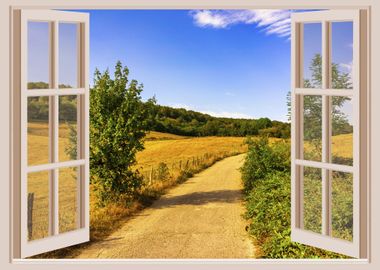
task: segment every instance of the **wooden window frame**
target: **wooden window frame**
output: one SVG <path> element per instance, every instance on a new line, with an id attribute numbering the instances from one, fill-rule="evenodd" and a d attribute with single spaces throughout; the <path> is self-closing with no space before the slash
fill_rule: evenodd
<path id="1" fill-rule="evenodd" d="M 14 15 L 15 44 L 17 49 L 14 53 L 20 64 L 14 66 L 17 71 L 15 81 L 21 81 L 15 88 L 14 111 L 14 134 L 19 133 L 14 144 L 19 151 L 13 160 L 15 172 L 19 171 L 19 183 L 15 182 L 14 197 L 14 223 L 15 227 L 13 253 L 18 257 L 23 258 L 68 246 L 89 241 L 89 15 L 85 13 L 47 10 L 17 10 Z M 49 97 L 49 163 L 37 165 L 28 166 L 27 123 L 27 98 L 39 96 Z M 28 241 L 27 228 L 27 173 L 49 171 L 49 237 Z M 28 81 L 27 77 L 28 67 L 28 44 L 27 39 L 29 21 L 36 22 L 47 22 L 49 26 L 49 81 L 50 89 L 28 89 Z M 58 157 L 59 131 L 59 96 L 77 95 L 77 126 L 78 144 L 77 149 L 78 159 L 60 162 Z M 77 167 L 77 229 L 67 232 L 59 233 L 58 185 L 59 169 L 69 167 Z M 80 88 L 59 88 L 59 55 L 59 23 L 77 23 L 77 83 Z"/>
<path id="2" fill-rule="evenodd" d="M 291 237 L 293 241 L 329 250 L 358 258 L 367 258 L 367 177 L 366 173 L 367 141 L 367 120 L 366 115 L 367 87 L 366 83 L 367 77 L 366 63 L 367 33 L 367 15 L 365 11 L 357 10 L 330 10 L 302 13 L 293 13 L 291 21 L 292 32 L 291 57 L 292 112 L 291 167 L 292 182 Z M 330 140 L 331 136 L 331 96 L 344 96 L 351 97 L 353 102 L 353 166 L 334 164 L 330 162 L 331 158 Z M 332 170 L 353 173 L 353 242 L 331 237 L 331 178 L 329 174 Z M 353 71 L 352 75 L 353 89 L 331 89 L 330 81 L 331 71 L 331 22 L 343 22 L 345 21 L 353 22 Z M 303 160 L 303 95 L 317 95 L 322 97 L 322 162 Z M 322 29 L 322 87 L 318 89 L 303 88 L 303 23 L 321 23 Z M 322 233 L 320 234 L 303 229 L 303 166 L 307 166 L 322 169 Z"/>

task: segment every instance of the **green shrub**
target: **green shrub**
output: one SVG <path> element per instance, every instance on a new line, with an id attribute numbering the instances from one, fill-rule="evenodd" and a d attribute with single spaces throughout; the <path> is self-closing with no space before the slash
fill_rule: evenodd
<path id="1" fill-rule="evenodd" d="M 249 150 L 244 164 L 242 168 L 242 173 L 246 191 L 246 209 L 245 217 L 250 220 L 249 233 L 255 238 L 264 258 L 344 258 L 344 256 L 330 252 L 300 244 L 291 241 L 291 192 L 290 167 L 290 143 L 284 141 L 275 143 L 271 146 L 266 138 L 262 138 L 257 140 L 248 140 Z M 348 229 L 350 221 L 346 214 L 340 213 L 343 218 L 343 224 L 339 224 L 340 228 L 345 228 L 344 233 L 350 233 Z M 318 198 L 319 194 L 310 189 L 310 200 L 318 202 Z M 320 221 L 314 217 L 310 222 L 310 226 L 315 229 Z M 311 171 L 310 178 L 315 180 L 317 176 Z M 350 207 L 349 203 L 345 201 L 346 208 Z M 337 199 L 342 200 L 344 196 L 341 196 Z M 311 215 L 309 211 L 305 216 Z M 315 186 L 309 185 L 315 189 Z"/>
<path id="2" fill-rule="evenodd" d="M 248 192 L 252 189 L 254 181 L 258 179 L 264 178 L 267 174 L 273 171 L 277 171 L 290 172 L 290 155 L 287 153 L 290 153 L 290 145 L 286 143 L 276 143 L 272 146 L 270 146 L 267 137 L 254 138 L 256 139 L 249 138 L 245 141 L 248 145 L 248 152 L 246 157 L 246 161 L 241 169 L 244 186 L 245 191 Z"/>
<path id="3" fill-rule="evenodd" d="M 94 85 L 91 90 L 90 101 L 90 158 L 91 180 L 94 188 L 98 196 L 100 205 L 104 205 L 110 202 L 118 202 L 128 204 L 135 198 L 142 184 L 142 176 L 133 167 L 136 163 L 136 153 L 144 149 L 142 140 L 149 128 L 150 123 L 152 117 L 150 109 L 155 101 L 151 100 L 145 103 L 141 100 L 141 94 L 143 87 L 134 80 L 128 81 L 129 70 L 118 62 L 115 68 L 114 79 L 111 79 L 108 71 L 101 73 L 96 70 Z"/>

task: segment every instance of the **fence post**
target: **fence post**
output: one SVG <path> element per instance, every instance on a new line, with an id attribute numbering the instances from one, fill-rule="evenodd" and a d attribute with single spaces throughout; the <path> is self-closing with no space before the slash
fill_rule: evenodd
<path id="1" fill-rule="evenodd" d="M 31 239 L 32 239 L 33 229 L 33 209 L 34 197 L 34 193 L 28 193 L 28 204 L 27 210 L 28 215 L 27 213 L 28 221 L 27 219 L 28 234 L 28 238 Z"/>
<path id="2" fill-rule="evenodd" d="M 153 176 L 153 165 L 152 165 L 149 177 L 149 185 L 152 185 L 153 179 L 152 180 Z"/>

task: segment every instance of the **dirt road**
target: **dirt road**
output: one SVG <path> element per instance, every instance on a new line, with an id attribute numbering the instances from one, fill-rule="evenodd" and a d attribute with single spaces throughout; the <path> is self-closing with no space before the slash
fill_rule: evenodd
<path id="1" fill-rule="evenodd" d="M 77 258 L 251 258 L 254 254 L 254 247 L 245 230 L 246 223 L 241 216 L 244 210 L 242 203 L 240 168 L 243 162 L 244 155 L 238 155 L 222 160 L 178 186 L 172 189 L 158 200 L 150 207 L 136 215 L 125 223 L 122 228 L 110 235 L 106 240 L 92 244 L 83 250 Z"/>

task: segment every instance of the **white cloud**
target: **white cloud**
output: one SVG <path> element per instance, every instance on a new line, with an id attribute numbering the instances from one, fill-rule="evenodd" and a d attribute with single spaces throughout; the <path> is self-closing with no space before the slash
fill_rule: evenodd
<path id="1" fill-rule="evenodd" d="M 175 108 L 182 108 L 187 110 L 191 110 L 202 113 L 210 115 L 216 117 L 234 118 L 243 119 L 252 119 L 253 117 L 249 115 L 243 113 L 235 112 L 230 112 L 224 111 L 220 112 L 205 110 L 201 110 L 194 107 L 190 105 L 179 103 L 178 103 L 166 105 Z"/>
<path id="2" fill-rule="evenodd" d="M 202 27 L 224 28 L 236 24 L 254 24 L 267 34 L 269 35 L 274 34 L 281 37 L 289 37 L 291 32 L 290 25 L 290 10 L 198 10 L 190 12 L 190 13 L 193 18 L 196 25 Z"/>
<path id="3" fill-rule="evenodd" d="M 245 119 L 252 119 L 253 117 L 243 113 L 235 112 L 223 112 L 205 111 L 199 111 L 202 113 L 210 115 L 216 117 L 234 118 Z"/>
<path id="4" fill-rule="evenodd" d="M 191 110 L 191 106 L 185 104 L 178 103 L 169 105 L 168 106 L 175 108 L 182 108 L 187 110 Z"/>
<path id="5" fill-rule="evenodd" d="M 339 66 L 344 69 L 344 70 L 350 74 L 352 73 L 352 66 L 353 66 L 352 62 L 348 63 L 340 63 Z"/>

